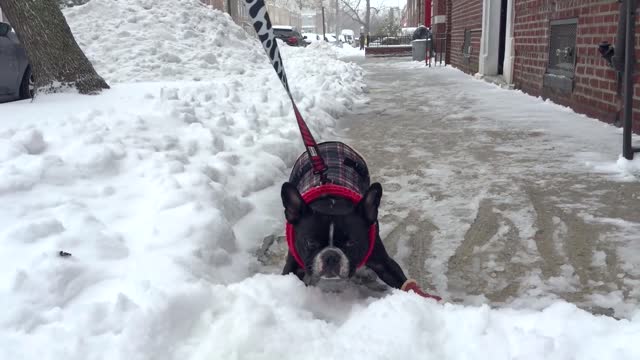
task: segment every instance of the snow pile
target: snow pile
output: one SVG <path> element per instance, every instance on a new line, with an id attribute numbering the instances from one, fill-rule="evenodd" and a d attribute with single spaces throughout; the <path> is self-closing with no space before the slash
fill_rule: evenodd
<path id="1" fill-rule="evenodd" d="M 491 360 L 514 359 L 636 359 L 640 354 L 640 348 L 631 345 L 640 335 L 640 318 L 619 321 L 605 317 L 595 317 L 568 304 L 556 304 L 541 312 L 505 310 L 492 310 L 485 306 L 475 308 L 452 305 L 439 305 L 416 296 L 398 291 L 382 299 L 360 299 L 354 294 L 327 294 L 312 288 L 306 288 L 294 277 L 256 276 L 243 282 L 226 287 L 218 286 L 210 293 L 204 294 L 202 301 L 213 305 L 205 310 L 196 327 L 208 334 L 186 346 L 186 352 L 194 354 L 193 359 L 223 359 L 234 358 L 242 348 L 241 358 L 286 359 L 483 359 Z"/>
<path id="2" fill-rule="evenodd" d="M 356 57 L 365 55 L 365 51 L 344 43 L 342 47 L 335 46 L 323 41 L 318 41 L 310 44 L 307 48 L 317 49 L 321 49 L 328 50 L 335 53 L 339 58 L 348 57 Z"/>
<path id="3" fill-rule="evenodd" d="M 595 317 L 568 304 L 555 304 L 541 312 L 490 309 L 486 306 L 466 307 L 455 305 L 439 305 L 411 294 L 397 292 L 382 299 L 362 299 L 352 292 L 339 295 L 323 293 L 314 288 L 307 288 L 292 276 L 258 275 L 235 284 L 210 286 L 201 283 L 176 283 L 171 293 L 146 290 L 147 304 L 136 302 L 121 294 L 112 300 L 76 306 L 77 314 L 54 308 L 43 315 L 42 322 L 58 320 L 56 326 L 41 325 L 34 331 L 25 326 L 23 331 L 33 333 L 30 337 L 12 331 L 0 339 L 0 354 L 3 358 L 48 359 L 244 359 L 456 359 L 503 360 L 576 359 L 631 360 L 640 357 L 640 348 L 634 345 L 640 334 L 640 318 L 629 320 L 617 320 L 607 317 Z"/>
<path id="4" fill-rule="evenodd" d="M 321 91 L 314 92 L 319 94 L 315 99 L 323 104 L 323 107 L 337 106 L 338 112 L 331 113 L 336 117 L 342 112 L 352 108 L 357 99 L 350 94 L 360 94 L 366 86 L 363 80 L 363 71 L 361 67 L 353 63 L 339 61 L 340 55 L 335 51 L 336 47 L 323 43 L 319 45 L 312 44 L 305 48 L 285 46 L 280 47 L 283 56 L 289 83 L 295 98 L 298 98 L 297 94 L 304 91 L 308 93 L 312 86 Z M 322 76 L 318 78 L 318 72 L 322 72 Z"/>
<path id="5" fill-rule="evenodd" d="M 633 160 L 628 160 L 621 155 L 617 161 L 617 166 L 623 173 L 627 174 L 632 177 L 640 178 L 640 154 L 636 153 Z"/>
<path id="6" fill-rule="evenodd" d="M 85 5 L 65 9 L 64 13 L 77 41 L 97 70 L 109 83 L 116 82 L 171 80 L 205 80 L 217 76 L 241 74 L 253 75 L 253 70 L 267 67 L 264 52 L 257 42 L 231 20 L 228 14 L 208 8 L 197 0 L 93 0 Z"/>

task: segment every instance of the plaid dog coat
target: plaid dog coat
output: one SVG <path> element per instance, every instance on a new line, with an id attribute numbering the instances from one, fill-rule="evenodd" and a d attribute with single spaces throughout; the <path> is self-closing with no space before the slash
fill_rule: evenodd
<path id="1" fill-rule="evenodd" d="M 342 142 L 325 142 L 318 144 L 319 151 L 328 168 L 327 173 L 327 177 L 333 185 L 341 186 L 358 194 L 361 196 L 365 194 L 370 185 L 370 177 L 366 163 L 362 156 L 353 149 Z M 308 155 L 305 151 L 297 160 L 294 165 L 290 177 L 289 182 L 295 185 L 300 193 L 304 195 L 308 191 L 313 188 L 322 185 L 319 176 L 313 173 L 313 167 Z"/>
<path id="2" fill-rule="evenodd" d="M 289 182 L 295 185 L 307 204 L 325 195 L 341 197 L 351 201 L 355 204 L 359 202 L 370 186 L 370 175 L 364 158 L 353 149 L 341 142 L 332 141 L 318 144 L 319 153 L 327 166 L 327 177 L 331 183 L 322 185 L 319 175 L 313 173 L 313 166 L 306 151 L 301 155 L 295 163 L 290 176 Z M 289 249 L 298 264 L 304 269 L 305 265 L 298 253 L 295 246 L 294 229 L 291 223 L 286 223 L 286 238 Z M 370 256 L 373 250 L 377 232 L 377 223 L 370 225 L 369 234 L 369 248 L 366 255 L 357 266 L 358 268 L 364 265 Z"/>

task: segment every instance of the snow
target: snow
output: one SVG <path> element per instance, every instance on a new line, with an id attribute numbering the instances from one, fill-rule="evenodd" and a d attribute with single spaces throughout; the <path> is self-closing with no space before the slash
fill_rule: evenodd
<path id="1" fill-rule="evenodd" d="M 622 175 L 628 178 L 632 179 L 640 177 L 640 157 L 636 154 L 632 160 L 629 160 L 621 156 L 617 160 L 616 164 Z"/>
<path id="2" fill-rule="evenodd" d="M 364 57 L 365 51 L 355 47 L 345 44 L 341 47 L 339 47 L 323 41 L 315 41 L 308 45 L 307 49 L 319 50 L 325 53 L 332 53 L 338 58 L 347 60 L 350 58 Z"/>
<path id="3" fill-rule="evenodd" d="M 397 290 L 369 297 L 353 287 L 338 295 L 306 287 L 294 277 L 266 273 L 251 255 L 264 236 L 283 228 L 278 189 L 302 148 L 289 101 L 257 41 L 248 37 L 228 16 L 200 5 L 199 0 L 93 0 L 86 5 L 63 10 L 77 41 L 112 88 L 95 97 L 63 92 L 0 106 L 0 274 L 0 359 L 305 359 L 329 358 L 486 359 L 638 359 L 640 348 L 631 346 L 640 334 L 640 315 L 622 320 L 592 315 L 563 302 L 541 311 L 494 309 L 484 306 L 437 304 Z M 281 47 L 293 96 L 315 135 L 322 140 L 331 137 L 338 118 L 363 99 L 363 69 L 338 58 L 363 55 L 359 50 L 315 44 L 304 49 Z"/>

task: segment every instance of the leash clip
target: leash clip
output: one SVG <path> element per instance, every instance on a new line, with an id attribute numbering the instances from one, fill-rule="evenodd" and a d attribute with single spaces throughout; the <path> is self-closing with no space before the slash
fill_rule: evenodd
<path id="1" fill-rule="evenodd" d="M 315 171 L 314 170 L 314 175 L 318 175 L 320 178 L 321 185 L 322 184 L 330 184 L 334 182 L 332 180 L 328 178 L 327 174 L 328 170 L 328 168 L 324 168 L 326 169 Z"/>

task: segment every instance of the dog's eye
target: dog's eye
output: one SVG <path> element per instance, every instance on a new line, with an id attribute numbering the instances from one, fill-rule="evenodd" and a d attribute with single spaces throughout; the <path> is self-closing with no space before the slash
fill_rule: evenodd
<path id="1" fill-rule="evenodd" d="M 307 248 L 311 250 L 315 249 L 317 247 L 317 243 L 312 239 L 311 238 L 307 238 L 305 239 L 307 247 Z"/>

